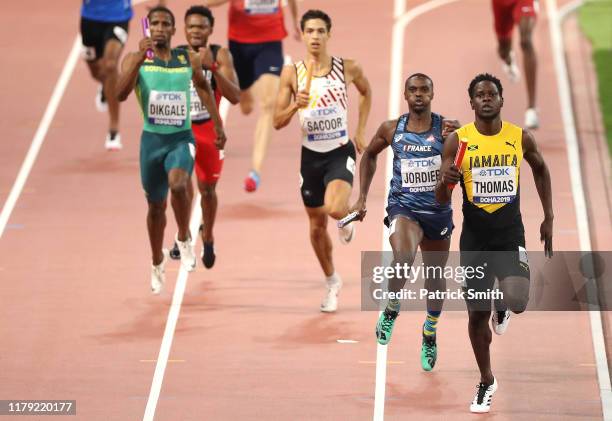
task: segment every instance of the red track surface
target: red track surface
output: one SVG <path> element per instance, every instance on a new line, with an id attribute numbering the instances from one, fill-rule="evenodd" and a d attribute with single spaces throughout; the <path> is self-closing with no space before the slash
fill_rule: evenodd
<path id="1" fill-rule="evenodd" d="M 242 191 L 242 180 L 248 170 L 254 117 L 244 118 L 235 107 L 228 116 L 226 162 L 220 186 L 220 209 L 216 228 L 217 264 L 211 272 L 201 268 L 190 276 L 157 408 L 155 420 L 321 420 L 372 419 L 376 346 L 374 335 L 376 313 L 360 311 L 360 250 L 380 250 L 384 191 L 384 160 L 379 160 L 379 169 L 368 204 L 368 219 L 359 226 L 355 243 L 341 248 L 334 238 L 336 267 L 345 280 L 338 314 L 324 315 L 317 310 L 324 291 L 322 275 L 307 238 L 307 222 L 298 191 L 299 143 L 296 122 L 274 136 L 260 191 L 250 196 Z M 122 134 L 125 150 L 109 154 L 102 149 L 107 116 L 96 113 L 92 100 L 96 89 L 83 62 L 78 64 L 37 160 L 0 243 L 0 314 L 3 342 L 0 357 L 0 399 L 77 399 L 78 420 L 138 420 L 143 416 L 178 268 L 176 262 L 168 266 L 166 292 L 159 298 L 149 294 L 149 251 L 144 220 L 146 209 L 138 174 L 138 141 L 142 121 L 133 97 L 122 108 Z M 530 313 L 514 318 L 506 336 L 493 339 L 493 366 L 501 384 L 489 419 L 570 420 L 602 419 L 589 322 L 586 313 Z M 0 199 L 5 200 L 78 29 L 78 8 L 74 1 L 11 3 L 8 22 L 0 29 L 6 56 L 19 65 L 19 72 L 3 67 L 3 128 L 6 140 L 0 144 Z M 434 373 L 422 373 L 418 365 L 420 313 L 404 313 L 399 320 L 388 356 L 386 419 L 474 419 L 467 409 L 478 376 L 467 334 L 465 313 L 445 312 L 439 326 L 440 357 Z M 500 74 L 488 2 L 466 1 L 441 7 L 415 20 L 406 30 L 404 76 L 417 70 L 430 74 L 436 83 L 434 110 L 467 122 L 472 119 L 465 90 L 470 79 L 481 70 Z M 368 134 L 386 119 L 393 1 L 303 1 L 300 8 L 324 8 L 334 19 L 331 53 L 360 60 L 375 90 Z M 540 62 L 539 96 L 543 127 L 535 134 L 553 173 L 555 201 L 555 247 L 559 250 L 578 250 L 578 242 L 545 10 L 535 33 Z M 542 213 L 528 168 L 523 173 L 522 206 L 529 250 L 540 250 L 538 231 Z M 521 123 L 525 101 L 524 85 L 514 86 L 502 78 L 505 88 L 504 119 Z M 214 40 L 225 44 L 226 8 L 214 10 L 218 20 Z M 287 39 L 285 52 L 296 58 L 302 57 L 302 45 Z M 134 50 L 140 33 L 134 19 L 127 50 Z M 179 21 L 190 1 L 170 1 Z M 174 235 L 170 212 L 166 242 Z M 336 339 L 351 339 L 359 342 L 341 345 Z M 135 14 L 142 17 L 146 8 L 139 4 Z M 174 43 L 183 41 L 181 24 Z M 34 37 L 33 27 L 45 40 Z M 452 37 L 443 29 L 454 28 Z M 454 221 L 460 227 L 460 211 Z"/>

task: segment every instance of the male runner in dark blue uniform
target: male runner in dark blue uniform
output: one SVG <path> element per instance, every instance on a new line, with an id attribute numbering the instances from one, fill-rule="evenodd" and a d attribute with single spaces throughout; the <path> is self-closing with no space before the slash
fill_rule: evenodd
<path id="1" fill-rule="evenodd" d="M 122 148 L 119 132 L 119 102 L 116 97 L 115 91 L 118 78 L 118 70 L 119 58 L 128 37 L 128 30 L 129 22 L 133 15 L 131 0 L 82 0 L 80 29 L 82 37 L 83 54 L 93 78 L 101 84 L 96 97 L 96 106 L 99 111 L 104 112 L 108 110 L 110 119 L 109 124 L 109 130 L 105 142 L 106 150 L 118 150 Z M 165 0 L 159 0 L 157 4 L 165 6 Z"/>
<path id="2" fill-rule="evenodd" d="M 422 251 L 434 251 L 438 253 L 423 253 L 424 266 L 445 266 L 453 227 L 451 204 L 439 205 L 435 199 L 434 190 L 438 180 L 444 139 L 447 134 L 459 126 L 457 122 L 443 119 L 440 115 L 431 112 L 431 101 L 433 97 L 433 81 L 426 75 L 417 72 L 406 80 L 404 95 L 410 112 L 397 119 L 383 122 L 363 155 L 360 166 L 360 197 L 351 210 L 360 212 L 361 220 L 365 216 L 367 194 L 376 169 L 377 155 L 390 145 L 393 151 L 393 176 L 389 191 L 386 223 L 390 229 L 390 241 L 394 256 L 394 263 L 412 265 L 419 245 Z M 442 306 L 442 301 L 427 299 L 427 316 L 422 330 L 423 338 L 421 356 L 422 369 L 432 371 L 437 358 L 436 329 Z M 376 331 L 378 342 L 384 346 L 390 341 L 394 322 L 400 310 L 400 302 L 396 299 L 390 299 L 377 324 Z M 445 289 L 445 279 L 426 279 L 425 286 L 430 291 Z M 389 292 L 398 292 L 403 288 L 406 278 L 389 279 Z"/>

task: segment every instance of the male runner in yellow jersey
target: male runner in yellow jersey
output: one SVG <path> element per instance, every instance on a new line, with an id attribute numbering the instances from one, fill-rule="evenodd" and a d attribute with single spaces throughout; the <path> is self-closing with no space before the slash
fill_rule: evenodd
<path id="1" fill-rule="evenodd" d="M 371 103 L 370 85 L 359 64 L 355 61 L 329 55 L 326 45 L 330 37 L 331 18 L 321 10 L 309 10 L 301 18 L 302 37 L 307 49 L 306 60 L 283 67 L 274 117 L 274 128 L 279 129 L 286 126 L 295 114 L 299 114 L 302 130 L 302 149 L 300 174 L 302 198 L 310 221 L 310 240 L 326 278 L 327 292 L 320 309 L 324 312 L 334 312 L 337 308 L 337 296 L 342 284 L 341 278 L 335 271 L 332 259 L 332 243 L 327 231 L 328 216 L 338 220 L 347 215 L 355 167 L 355 149 L 348 133 L 348 106 L 347 87 L 353 82 L 359 93 L 359 117 L 354 139 L 359 153 L 366 147 L 364 134 Z M 353 237 L 354 227 L 352 223 L 340 230 L 340 241 L 347 244 Z M 307 62 L 315 67 L 308 92 Z"/>
<path id="2" fill-rule="evenodd" d="M 551 183 L 549 171 L 531 133 L 501 119 L 500 112 L 503 105 L 503 90 L 500 81 L 490 74 L 479 74 L 471 82 L 468 89 L 471 106 L 475 113 L 475 121 L 462 127 L 448 137 L 443 150 L 440 181 L 436 188 L 436 198 L 441 203 L 446 203 L 450 200 L 452 189 L 448 186 L 460 182 L 463 190 L 463 209 L 464 221 L 460 240 L 461 266 L 486 267 L 484 279 L 467 281 L 467 288 L 476 288 L 480 291 L 492 288 L 496 277 L 504 299 L 496 307 L 491 323 L 497 334 L 502 334 L 506 329 L 510 310 L 518 314 L 525 310 L 529 297 L 529 271 L 519 199 L 519 172 L 523 157 L 531 168 L 544 213 L 544 220 L 541 225 L 540 232 L 546 255 L 552 256 L 553 217 Z M 471 412 L 481 413 L 489 412 L 493 395 L 499 386 L 492 372 L 489 349 L 492 338 L 488 323 L 491 313 L 490 300 L 468 300 L 469 336 L 481 375 L 476 395 L 470 407 Z M 452 164 L 461 138 L 468 141 L 468 146 L 459 169 Z M 504 252 L 503 256 L 493 255 L 487 252 Z"/>

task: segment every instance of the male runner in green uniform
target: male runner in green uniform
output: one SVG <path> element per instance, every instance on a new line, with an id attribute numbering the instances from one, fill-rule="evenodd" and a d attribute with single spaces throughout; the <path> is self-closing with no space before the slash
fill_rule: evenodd
<path id="1" fill-rule="evenodd" d="M 140 152 L 141 178 L 148 202 L 147 224 L 152 254 L 152 268 L 151 287 L 154 295 L 160 292 L 164 282 L 164 266 L 167 259 L 167 251 L 162 249 L 164 229 L 166 224 L 165 210 L 168 187 L 172 192 L 171 201 L 178 227 L 177 241 L 181 254 L 181 262 L 184 268 L 190 271 L 195 268 L 195 257 L 189 231 L 190 208 L 191 202 L 187 188 L 194 163 L 195 146 L 191 130 L 190 107 L 190 82 L 193 78 L 198 95 L 209 111 L 214 122 L 217 135 L 217 148 L 222 149 L 226 140 L 219 115 L 208 83 L 203 75 L 201 59 L 199 52 L 171 48 L 170 41 L 176 30 L 174 17 L 170 9 L 160 6 L 150 10 L 149 15 L 151 36 L 140 40 L 139 51 L 127 55 L 122 64 L 122 73 L 119 80 L 117 93 L 119 101 L 124 101 L 135 88 L 144 119 Z M 152 59 L 147 58 L 148 49 L 155 51 Z"/>

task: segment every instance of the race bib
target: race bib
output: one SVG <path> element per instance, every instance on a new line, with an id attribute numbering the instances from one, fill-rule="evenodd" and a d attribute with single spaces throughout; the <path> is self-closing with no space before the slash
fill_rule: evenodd
<path id="1" fill-rule="evenodd" d="M 303 115 L 303 128 L 306 133 L 308 141 L 321 141 L 338 139 L 347 136 L 346 122 L 344 115 L 341 111 L 339 106 L 335 105 L 330 107 L 310 109 L 305 111 Z"/>
<path id="2" fill-rule="evenodd" d="M 190 113 L 192 121 L 206 121 L 211 118 L 210 114 L 206 108 L 202 103 L 193 82 L 191 82 L 191 93 Z M 204 71 L 204 74 L 210 84 L 211 80 L 211 76 L 209 71 Z"/>
<path id="3" fill-rule="evenodd" d="M 497 167 L 492 167 L 472 168 L 472 183 L 473 203 L 478 204 L 492 204 L 509 203 L 513 201 L 516 195 L 518 186 L 516 174 L 516 167 L 512 166 L 501 166 Z"/>
<path id="4" fill-rule="evenodd" d="M 245 9 L 246 13 L 251 14 L 273 14 L 277 12 L 279 7 L 279 0 L 245 0 Z"/>
<path id="5" fill-rule="evenodd" d="M 180 127 L 184 125 L 187 118 L 187 97 L 186 92 L 168 91 L 156 91 L 152 90 L 149 95 L 148 112 L 148 120 L 150 124 L 166 126 L 173 126 Z"/>
<path id="6" fill-rule="evenodd" d="M 434 190 L 440 175 L 441 159 L 440 155 L 423 158 L 401 159 L 402 190 L 410 193 L 429 192 Z"/>

